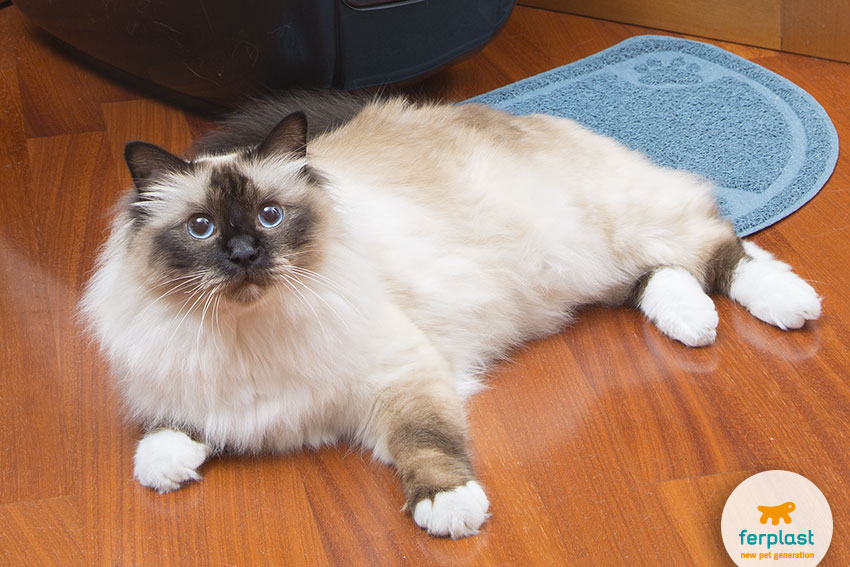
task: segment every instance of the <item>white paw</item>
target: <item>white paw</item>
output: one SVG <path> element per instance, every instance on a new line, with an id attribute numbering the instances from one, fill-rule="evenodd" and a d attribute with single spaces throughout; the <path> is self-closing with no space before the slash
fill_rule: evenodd
<path id="1" fill-rule="evenodd" d="M 207 445 L 194 441 L 184 433 L 169 429 L 163 429 L 146 435 L 139 443 L 135 456 L 135 467 L 134 476 L 142 485 L 163 493 L 175 490 L 184 482 L 201 479 L 197 470 L 211 451 Z"/>
<path id="2" fill-rule="evenodd" d="M 787 264 L 771 259 L 743 260 L 736 270 L 730 291 L 730 296 L 745 307 L 757 318 L 784 330 L 801 328 L 809 320 L 817 319 L 821 313 L 821 300 L 813 288 L 801 278 L 792 272 Z"/>
<path id="3" fill-rule="evenodd" d="M 713 301 L 705 293 L 696 279 L 688 272 L 681 268 L 670 267 L 657 270 L 649 280 L 642 296 L 639 307 L 656 326 L 666 335 L 691 347 L 705 346 L 713 343 L 716 337 L 716 330 L 719 320 Z"/>
<path id="4" fill-rule="evenodd" d="M 489 502 L 480 484 L 474 480 L 452 490 L 437 493 L 433 500 L 425 499 L 417 503 L 413 512 L 413 519 L 417 525 L 427 530 L 430 535 L 456 539 L 476 534 L 488 516 Z"/>

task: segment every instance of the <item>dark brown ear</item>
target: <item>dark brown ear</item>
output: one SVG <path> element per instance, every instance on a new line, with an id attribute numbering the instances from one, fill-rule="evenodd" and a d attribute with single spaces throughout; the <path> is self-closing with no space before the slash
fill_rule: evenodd
<path id="1" fill-rule="evenodd" d="M 304 112 L 294 112 L 284 118 L 278 123 L 265 140 L 257 149 L 257 157 L 262 158 L 289 153 L 294 154 L 298 157 L 306 157 L 307 120 Z"/>
<path id="2" fill-rule="evenodd" d="M 190 163 L 153 144 L 139 141 L 132 141 L 126 144 L 124 153 L 125 159 L 137 189 L 143 190 L 162 175 L 172 171 L 188 171 L 191 167 Z"/>

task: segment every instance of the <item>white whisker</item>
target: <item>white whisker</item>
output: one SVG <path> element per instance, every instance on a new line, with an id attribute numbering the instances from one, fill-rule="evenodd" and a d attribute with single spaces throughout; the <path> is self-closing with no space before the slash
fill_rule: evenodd
<path id="1" fill-rule="evenodd" d="M 304 278 L 324 286 L 332 291 L 354 311 L 360 314 L 356 305 L 348 298 L 348 294 L 343 287 L 326 276 L 305 268 L 297 266 L 292 266 L 287 269 L 293 273 Z"/>
<path id="2" fill-rule="evenodd" d="M 348 322 L 324 297 L 316 291 L 296 277 L 291 279 L 291 281 L 298 284 L 311 293 L 326 306 L 337 319 L 344 325 L 348 331 L 350 328 Z"/>
<path id="3" fill-rule="evenodd" d="M 213 306 L 213 327 L 214 331 L 218 333 L 219 340 L 214 342 L 218 354 L 221 356 L 220 343 L 224 341 L 223 335 L 221 331 L 220 321 L 219 316 L 219 310 L 222 297 L 222 293 L 217 293 L 215 298 L 215 302 Z"/>
<path id="4" fill-rule="evenodd" d="M 191 286 L 198 283 L 203 279 L 204 275 L 203 273 L 196 273 L 188 275 L 181 276 L 163 283 L 164 286 L 174 282 L 180 282 L 167 290 L 148 304 L 139 314 L 138 316 L 142 316 L 149 309 L 159 301 L 165 297 L 182 290 L 185 292 L 187 286 Z"/>
<path id="5" fill-rule="evenodd" d="M 207 289 L 201 292 L 180 320 L 169 338 L 168 343 L 172 342 L 176 334 L 188 316 L 202 299 L 209 290 Z M 183 304 L 178 312 L 178 316 L 188 302 L 189 302 L 200 287 L 200 285 L 194 289 L 192 294 Z"/>
<path id="6" fill-rule="evenodd" d="M 214 298 L 214 294 L 211 288 L 207 297 L 203 304 L 201 319 L 198 326 L 198 331 L 196 341 L 196 350 L 200 353 L 200 342 L 205 322 L 207 312 Z M 213 335 L 213 340 L 214 342 L 215 337 Z"/>
<path id="7" fill-rule="evenodd" d="M 292 291 L 296 293 L 304 304 L 309 308 L 315 317 L 320 328 L 321 333 L 326 340 L 329 337 L 322 323 L 321 317 L 309 301 L 298 289 L 290 278 L 284 274 L 282 275 L 282 279 Z"/>

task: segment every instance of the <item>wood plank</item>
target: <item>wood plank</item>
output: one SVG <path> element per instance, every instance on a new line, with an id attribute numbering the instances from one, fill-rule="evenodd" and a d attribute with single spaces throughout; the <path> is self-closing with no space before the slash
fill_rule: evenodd
<path id="1" fill-rule="evenodd" d="M 159 101 L 139 99 L 125 102 L 109 103 L 102 105 L 101 111 L 109 139 L 109 148 L 116 170 L 117 182 L 116 189 L 121 190 L 132 187 L 132 180 L 124 160 L 124 147 L 127 142 L 133 140 L 142 140 L 156 144 L 177 155 L 181 155 L 192 142 L 192 131 L 182 111 L 168 104 Z"/>
<path id="2" fill-rule="evenodd" d="M 721 534 L 721 518 L 726 499 L 737 486 L 753 473 L 735 472 L 668 481 L 657 484 L 658 496 L 668 514 L 668 518 L 685 544 L 687 555 L 683 557 L 670 557 L 669 564 L 685 564 L 697 567 L 706 567 L 735 566 L 725 550 Z"/>
<path id="3" fill-rule="evenodd" d="M 62 287 L 40 262 L 39 236 L 42 226 L 34 214 L 34 205 L 40 201 L 30 170 L 17 78 L 13 66 L 4 64 L 0 68 L 0 100 L 4 101 L 0 117 L 0 198 L 3 220 L 0 224 L 0 314 L 0 367 L 5 378 L 0 383 L 0 502 L 13 502 L 19 499 L 35 500 L 67 494 L 71 483 L 69 470 L 63 457 L 69 450 L 64 434 L 64 415 L 56 410 L 61 406 L 61 394 L 54 386 L 58 373 L 53 329 L 50 324 L 47 304 Z M 32 470 L 43 470 L 51 474 L 32 474 Z"/>
<path id="4" fill-rule="evenodd" d="M 15 503 L 0 506 L 0 564 L 12 566 L 35 565 L 42 567 L 72 567 L 85 565 L 80 517 L 76 499 L 65 497 L 50 499 Z"/>
<path id="5" fill-rule="evenodd" d="M 66 456 L 69 452 L 60 390 L 56 388 L 57 370 L 54 334 L 47 312 L 37 305 L 49 297 L 52 283 L 44 273 L 24 257 L 10 252 L 7 242 L 0 242 L 3 261 L 0 265 L 0 311 L 3 315 L 0 325 L 0 367 L 5 378 L 0 381 L 0 497 L 0 503 L 14 502 L 23 499 L 39 499 L 67 495 L 73 486 L 73 480 Z"/>
<path id="6" fill-rule="evenodd" d="M 332 565 L 324 547 L 322 536 L 323 529 L 311 503 L 314 498 L 305 485 L 303 473 L 299 465 L 311 457 L 303 455 L 294 458 L 281 458 L 269 457 L 249 458 L 245 463 L 242 458 L 224 459 L 209 469 L 207 479 L 219 486 L 235 486 L 236 490 L 219 491 L 209 487 L 214 493 L 205 499 L 205 517 L 211 519 L 198 542 L 209 546 L 210 564 L 240 564 L 247 557 L 270 557 L 284 566 L 302 563 L 318 566 Z M 235 517 L 241 517 L 240 522 L 230 521 Z M 315 468 L 310 468 L 309 474 L 315 475 Z"/>
<path id="7" fill-rule="evenodd" d="M 850 43 L 847 39 L 850 35 L 850 3 L 839 0 L 783 0 L 783 26 L 782 49 L 788 51 L 844 61 L 850 61 Z"/>
<path id="8" fill-rule="evenodd" d="M 731 41 L 776 49 L 782 48 L 782 0 L 694 0 L 687 2 L 672 0 L 522 0 L 525 5 L 671 31 L 709 38 Z"/>
<path id="9" fill-rule="evenodd" d="M 51 273 L 66 289 L 67 309 L 73 310 L 78 295 L 92 265 L 92 254 L 101 242 L 101 235 L 107 226 L 107 213 L 117 194 L 113 163 L 102 131 L 71 135 L 28 139 L 27 147 L 33 187 L 25 198 L 39 205 L 34 209 L 33 224 L 39 228 L 37 238 L 40 266 Z"/>
<path id="10" fill-rule="evenodd" d="M 139 96 L 120 84 L 92 71 L 75 59 L 67 47 L 25 20 L 18 10 L 5 10 L 3 17 L 8 19 L 14 34 L 13 39 L 18 59 L 17 63 L 24 118 L 28 137 L 51 136 L 76 132 L 102 131 L 104 127 L 99 110 L 100 102 L 125 100 Z"/>

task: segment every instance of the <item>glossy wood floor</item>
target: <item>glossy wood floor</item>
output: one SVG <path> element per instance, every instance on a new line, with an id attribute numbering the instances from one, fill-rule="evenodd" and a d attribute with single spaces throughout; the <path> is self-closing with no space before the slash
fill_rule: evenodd
<path id="1" fill-rule="evenodd" d="M 562 334 L 529 346 L 491 374 L 490 389 L 472 399 L 469 409 L 477 468 L 491 498 L 493 515 L 480 536 L 457 542 L 427 538 L 402 511 L 402 494 L 393 472 L 358 452 L 339 448 L 275 458 L 222 458 L 205 464 L 203 481 L 162 497 L 133 482 L 131 458 L 139 431 L 124 420 L 104 364 L 74 326 L 74 306 L 104 231 L 107 210 L 128 179 L 120 156 L 124 140 L 140 137 L 179 152 L 206 126 L 204 121 L 127 89 L 64 57 L 10 7 L 0 14 L 0 564 L 21 566 L 490 565 L 731 565 L 721 544 L 719 523 L 723 502 L 736 484 L 755 471 L 784 468 L 807 476 L 824 491 L 835 517 L 834 541 L 823 565 L 850 565 L 848 429 L 850 425 L 850 295 L 850 160 L 843 152 L 833 177 L 812 203 L 753 239 L 792 264 L 824 295 L 823 319 L 799 332 L 785 333 L 758 322 L 726 300 L 717 301 L 721 320 L 717 345 L 692 351 L 663 337 L 637 313 L 624 309 L 592 309 Z M 592 54 L 645 29 L 519 7 L 501 35 L 481 53 L 418 86 L 427 92 L 462 99 Z M 813 94 L 832 116 L 842 141 L 850 138 L 850 65 L 727 44 L 718 44 L 791 79 Z"/>

